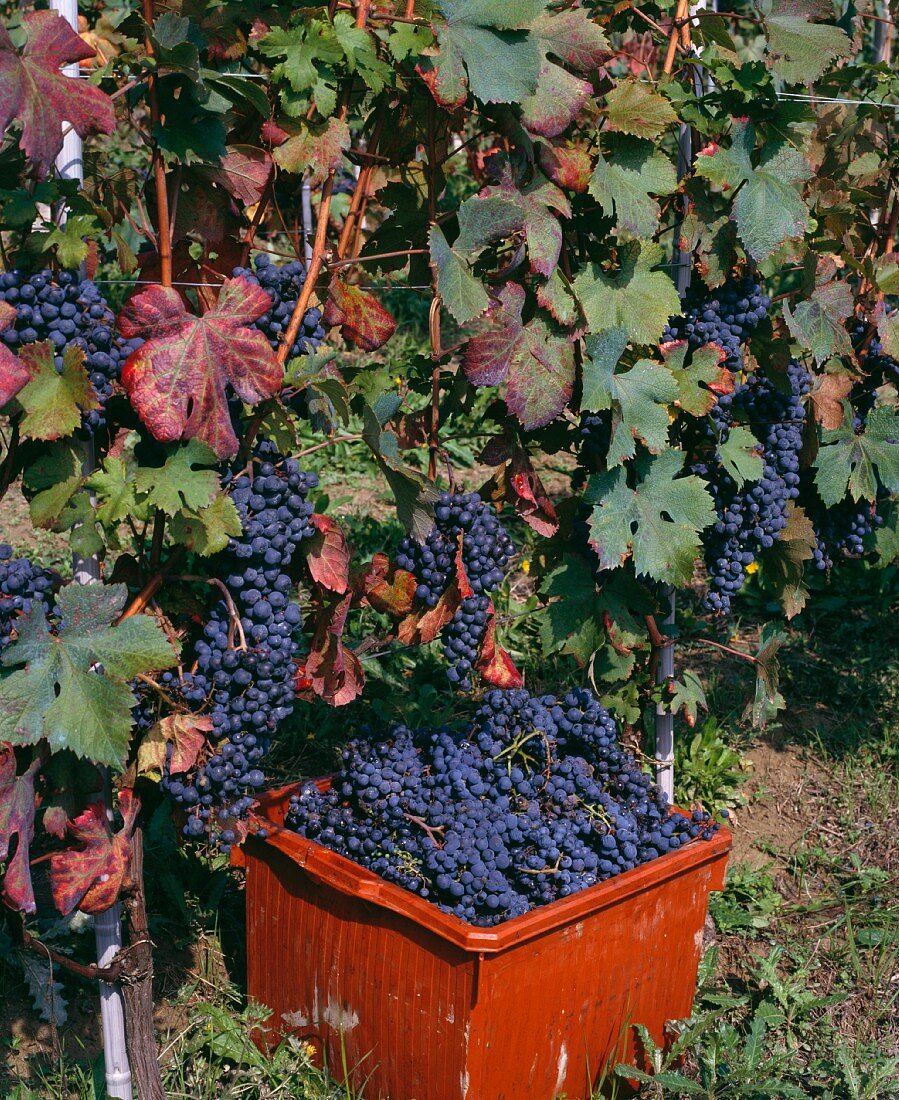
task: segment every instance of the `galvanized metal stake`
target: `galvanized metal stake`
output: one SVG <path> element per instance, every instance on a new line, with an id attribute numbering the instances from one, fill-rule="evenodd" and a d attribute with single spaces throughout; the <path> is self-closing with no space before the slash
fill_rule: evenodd
<path id="1" fill-rule="evenodd" d="M 127 1052 L 123 1002 L 119 984 L 100 981 L 99 985 L 104 1052 L 106 1091 L 109 1097 L 119 1100 L 132 1100 L 133 1091 Z M 117 904 L 94 918 L 97 959 L 99 967 L 107 967 L 123 946 L 120 908 Z M 82 140 L 72 128 L 64 136 L 62 149 L 56 161 L 57 172 L 62 178 L 84 181 Z M 86 558 L 73 554 L 73 575 L 76 584 L 98 583 L 100 579 L 99 559 L 96 555 Z M 50 0 L 50 7 L 66 19 L 77 34 L 78 28 L 78 0 Z M 86 473 L 92 471 L 95 460 L 93 442 L 84 446 L 83 467 Z M 64 68 L 65 76 L 80 79 L 79 64 L 73 63 Z M 111 805 L 107 782 L 105 799 L 107 811 L 111 816 Z M 63 209 L 59 215 L 60 224 L 64 224 L 67 212 Z"/>
<path id="2" fill-rule="evenodd" d="M 674 797 L 674 716 L 664 699 L 656 705 L 655 724 L 655 756 L 657 784 L 671 802 Z M 691 256 L 680 248 L 680 218 L 674 234 L 675 242 L 673 260 L 676 287 L 682 300 L 686 294 L 691 279 Z M 681 124 L 678 138 L 677 159 L 677 175 L 679 181 L 689 172 L 692 159 L 692 135 L 689 125 Z M 674 646 L 672 642 L 662 647 L 656 673 L 656 685 L 667 685 L 674 677 Z M 676 595 L 673 586 L 666 586 L 664 598 L 669 608 L 662 625 L 673 628 L 676 620 Z M 698 66 L 694 69 L 693 78 L 697 95 L 702 95 L 704 90 L 704 74 Z M 716 0 L 710 5 L 705 0 L 690 5 L 690 16 L 710 6 L 717 11 Z"/>

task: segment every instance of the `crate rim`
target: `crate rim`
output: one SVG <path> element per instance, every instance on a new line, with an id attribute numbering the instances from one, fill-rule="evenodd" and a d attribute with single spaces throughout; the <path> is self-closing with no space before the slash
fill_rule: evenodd
<path id="1" fill-rule="evenodd" d="M 721 859 L 732 849 L 732 834 L 723 826 L 708 841 L 699 839 L 612 878 L 508 920 L 492 928 L 480 928 L 442 911 L 432 902 L 386 880 L 353 861 L 281 825 L 271 814 L 284 808 L 291 795 L 299 792 L 308 780 L 273 789 L 260 796 L 250 815 L 251 828 L 267 830 L 265 839 L 251 832 L 247 842 L 276 848 L 298 865 L 313 879 L 341 893 L 401 915 L 440 938 L 471 954 L 497 954 L 585 918 L 628 898 Z M 231 861 L 238 865 L 245 864 L 244 852 L 234 847 Z M 331 776 L 310 780 L 325 789 L 330 786 Z"/>

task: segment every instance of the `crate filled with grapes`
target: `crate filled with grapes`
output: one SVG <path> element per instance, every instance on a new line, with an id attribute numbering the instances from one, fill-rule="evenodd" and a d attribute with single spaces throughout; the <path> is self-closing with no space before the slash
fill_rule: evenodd
<path id="1" fill-rule="evenodd" d="M 311 1039 L 331 1066 L 343 1065 L 355 1086 L 367 1081 L 367 1095 L 437 1100 L 470 1097 L 587 1097 L 608 1066 L 635 1056 L 634 1025 L 642 1024 L 663 1044 L 665 1022 L 690 1013 L 709 892 L 722 887 L 730 837 L 706 812 L 675 810 L 621 744 L 614 720 L 586 689 L 557 698 L 514 690 L 488 692 L 472 720 L 460 728 L 410 729 L 402 725 L 367 733 L 346 745 L 338 773 L 265 795 L 252 817 L 256 832 L 237 857 L 247 870 L 248 994 L 273 1009 L 272 1035 L 290 1033 Z"/>

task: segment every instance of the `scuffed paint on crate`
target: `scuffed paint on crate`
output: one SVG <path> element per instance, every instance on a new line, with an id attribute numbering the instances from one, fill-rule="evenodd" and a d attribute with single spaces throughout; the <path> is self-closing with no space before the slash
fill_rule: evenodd
<path id="1" fill-rule="evenodd" d="M 686 1016 L 691 1010 L 709 891 L 722 888 L 730 837 L 725 830 L 613 879 L 490 929 L 473 928 L 338 855 L 281 827 L 292 787 L 264 796 L 256 818 L 270 831 L 265 841 L 251 836 L 241 857 L 247 872 L 248 994 L 271 1009 L 282 1030 L 316 1041 L 331 1067 L 347 1064 L 356 1087 L 365 1082 L 365 1100 L 553 1100 L 562 1092 L 569 1098 L 588 1097 L 605 1068 L 636 1057 L 633 1024 L 644 1024 L 658 1043 L 663 1042 L 665 1021 Z"/>

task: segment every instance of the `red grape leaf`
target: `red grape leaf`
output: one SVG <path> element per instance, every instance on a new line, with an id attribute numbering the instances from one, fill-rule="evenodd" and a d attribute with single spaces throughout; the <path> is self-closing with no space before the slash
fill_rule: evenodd
<path id="1" fill-rule="evenodd" d="M 593 84 L 570 73 L 565 69 L 545 59 L 542 64 L 536 92 L 522 101 L 522 121 L 530 133 L 547 137 L 554 137 L 562 133 L 580 113 L 593 96 Z"/>
<path id="2" fill-rule="evenodd" d="M 307 543 L 306 560 L 309 571 L 313 579 L 323 587 L 338 594 L 346 593 L 348 586 L 349 564 L 349 551 L 344 533 L 338 524 L 327 516 L 314 514 L 311 521 L 317 532 Z"/>
<path id="3" fill-rule="evenodd" d="M 507 651 L 496 644 L 496 630 L 495 611 L 491 601 L 487 629 L 481 649 L 477 670 L 484 680 L 494 686 L 506 689 L 523 687 L 523 678 Z"/>
<path id="4" fill-rule="evenodd" d="M 185 774 L 194 766 L 213 726 L 210 716 L 179 713 L 174 713 L 164 717 L 150 728 L 139 745 L 137 759 L 137 774 L 160 779 L 166 762 L 167 746 L 172 745 L 172 754 L 168 765 L 171 775 Z"/>
<path id="5" fill-rule="evenodd" d="M 399 618 L 409 615 L 412 611 L 417 585 L 417 581 L 414 575 L 408 571 L 392 567 L 386 554 L 379 552 L 365 568 L 353 577 L 354 590 L 366 599 L 375 610 Z"/>
<path id="6" fill-rule="evenodd" d="M 279 146 L 286 142 L 290 136 L 288 131 L 279 126 L 274 120 L 267 120 L 262 123 L 260 130 L 260 136 L 265 143 L 274 146 Z"/>
<path id="7" fill-rule="evenodd" d="M 6 862 L 2 894 L 3 900 L 13 908 L 30 913 L 36 912 L 29 860 L 29 848 L 34 836 L 35 798 L 34 786 L 36 774 L 41 765 L 41 758 L 37 757 L 22 775 L 17 775 L 16 755 L 11 745 L 3 741 L 0 745 L 0 861 Z M 16 837 L 16 852 L 10 857 L 11 841 Z"/>
<path id="8" fill-rule="evenodd" d="M 396 328 L 396 320 L 377 300 L 374 296 L 353 285 L 347 283 L 335 276 L 331 282 L 323 316 L 323 324 L 327 326 L 341 325 L 341 336 L 364 350 L 373 351 L 383 346 L 393 334 Z"/>
<path id="9" fill-rule="evenodd" d="M 525 325 L 522 318 L 526 290 L 518 284 L 509 283 L 502 290 L 490 316 L 491 326 L 468 342 L 463 359 L 463 366 L 468 379 L 477 386 L 506 384 L 505 398 L 508 407 L 528 430 L 544 426 L 556 417 L 571 399 L 575 373 L 573 346 L 569 338 L 554 333 L 538 314 Z"/>
<path id="10" fill-rule="evenodd" d="M 179 240 L 174 246 L 172 258 L 173 270 L 173 279 L 177 282 L 203 285 L 196 289 L 203 310 L 211 308 L 216 301 L 223 282 L 242 261 L 242 245 L 236 239 L 212 240 L 206 239 L 202 240 L 203 252 L 198 260 L 191 255 L 191 250 L 197 242 L 186 239 Z M 151 250 L 140 252 L 138 259 L 142 280 L 159 282 L 161 278 L 161 269 L 157 253 Z M 226 214 L 219 208 L 218 227 L 214 234 L 216 238 L 226 225 L 233 221 L 231 214 Z M 186 292 L 179 287 L 178 291 L 186 307 L 190 308 L 191 304 Z M 176 238 L 181 221 L 181 203 L 176 220 Z"/>
<path id="11" fill-rule="evenodd" d="M 332 116 L 328 122 L 321 126 L 314 126 L 306 122 L 288 124 L 293 134 L 275 148 L 274 159 L 286 172 L 300 174 L 309 171 L 309 182 L 313 188 L 322 184 L 330 173 L 340 168 L 344 161 L 344 153 L 349 148 L 351 137 L 348 122 Z"/>
<path id="12" fill-rule="evenodd" d="M 116 125 L 112 99 L 98 88 L 84 81 L 68 77 L 59 71 L 63 65 L 95 56 L 95 51 L 73 31 L 66 20 L 53 11 L 39 11 L 26 14 L 23 18 L 27 39 L 21 55 L 17 54 L 5 27 L 0 23 L 0 132 L 5 132 L 14 118 L 22 123 L 20 145 L 40 177 L 48 175 L 63 144 L 63 124 L 70 125 L 81 137 L 98 133 L 110 134 Z"/>
<path id="13" fill-rule="evenodd" d="M 111 907 L 119 897 L 129 871 L 132 851 L 131 841 L 141 803 L 129 788 L 120 792 L 119 806 L 124 822 L 123 829 L 113 835 L 103 803 L 91 802 L 85 811 L 69 825 L 69 833 L 79 847 L 52 854 L 50 861 L 50 879 L 54 902 L 62 915 L 67 915 L 77 907 L 88 913 L 99 913 Z"/>
<path id="14" fill-rule="evenodd" d="M 342 642 L 342 635 L 348 611 L 352 602 L 352 593 L 348 594 L 323 610 L 318 619 L 311 650 L 305 663 L 305 674 L 311 681 L 313 692 L 331 706 L 343 706 L 353 701 L 362 691 L 365 679 L 361 663 L 355 653 Z"/>
<path id="15" fill-rule="evenodd" d="M 397 634 L 398 641 L 404 645 L 412 645 L 427 644 L 435 639 L 443 628 L 450 622 L 461 604 L 462 599 L 457 582 L 452 581 L 434 608 L 422 607 L 416 608 L 400 623 Z"/>
<path id="16" fill-rule="evenodd" d="M 153 286 L 129 300 L 118 318 L 119 328 L 126 337 L 143 336 L 146 342 L 127 359 L 121 380 L 138 414 L 157 439 L 167 441 L 196 437 L 207 443 L 219 457 L 232 457 L 239 447 L 232 427 L 225 385 L 229 382 L 243 402 L 252 406 L 278 392 L 284 374 L 264 334 L 248 327 L 272 305 L 270 295 L 244 277 L 224 281 L 216 304 L 200 317 L 188 313 L 175 289 Z"/>
<path id="17" fill-rule="evenodd" d="M 489 441 L 480 457 L 481 461 L 500 466 L 481 491 L 481 495 L 498 502 L 504 501 L 512 504 L 516 512 L 527 524 L 544 537 L 551 537 L 558 529 L 559 524 L 554 506 L 531 462 L 528 452 L 509 433 Z"/>
<path id="18" fill-rule="evenodd" d="M 251 206 L 259 202 L 266 187 L 271 180 L 274 166 L 271 155 L 266 151 L 250 145 L 237 144 L 228 146 L 227 151 L 219 166 L 205 169 L 211 179 L 222 186 L 233 196 L 247 206 Z"/>
<path id="19" fill-rule="evenodd" d="M 549 144 L 541 142 L 537 146 L 537 156 L 540 167 L 547 177 L 560 187 L 574 192 L 583 194 L 587 192 L 593 169 L 593 160 L 588 150 L 567 142 Z"/>
<path id="20" fill-rule="evenodd" d="M 28 371 L 22 363 L 4 344 L 0 344 L 0 407 L 12 400 L 28 381 L 30 376 Z M 16 320 L 16 311 L 15 307 L 6 302 L 0 302 L 0 333 L 9 327 Z"/>
<path id="21" fill-rule="evenodd" d="M 406 645 L 419 644 L 427 644 L 435 639 L 443 628 L 452 620 L 463 600 L 474 594 L 466 574 L 462 560 L 461 535 L 456 554 L 456 574 L 441 597 L 433 608 L 428 608 L 421 600 L 416 600 L 412 611 L 399 625 L 397 636 L 399 642 Z"/>
<path id="22" fill-rule="evenodd" d="M 64 839 L 66 831 L 68 818 L 65 809 L 62 805 L 56 804 L 45 808 L 42 820 L 43 826 L 46 831 L 60 840 Z"/>

